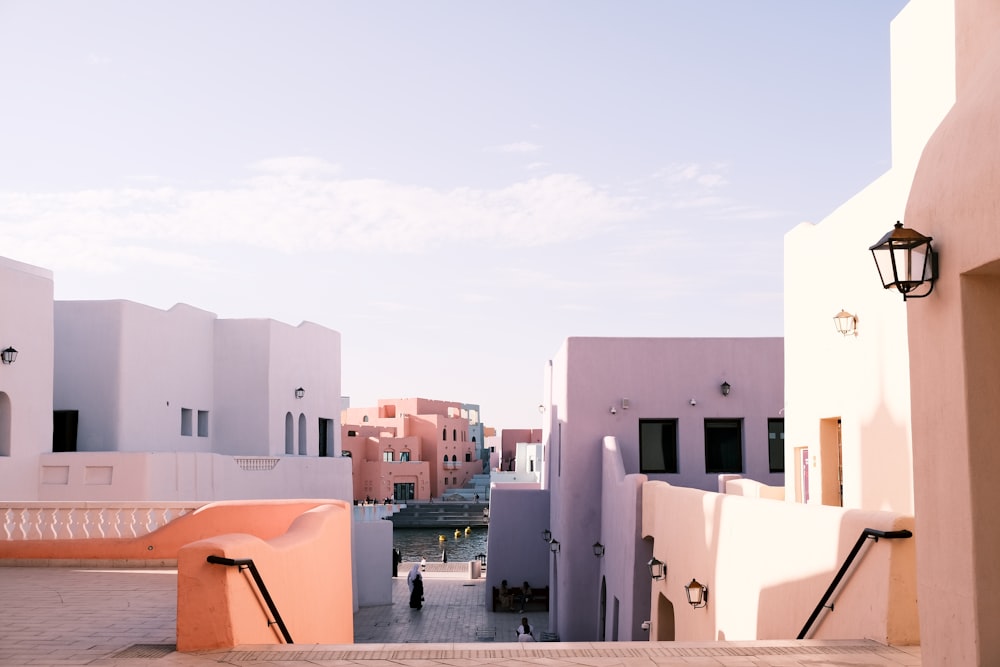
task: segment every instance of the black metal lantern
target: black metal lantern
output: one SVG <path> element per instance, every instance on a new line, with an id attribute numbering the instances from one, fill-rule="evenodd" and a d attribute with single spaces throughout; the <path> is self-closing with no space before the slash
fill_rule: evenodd
<path id="1" fill-rule="evenodd" d="M 295 398 L 300 399 L 304 397 L 304 389 L 303 387 L 299 387 L 294 390 L 294 392 Z"/>
<path id="2" fill-rule="evenodd" d="M 870 248 L 885 289 L 894 288 L 903 294 L 904 299 L 925 297 L 931 293 L 937 276 L 937 257 L 931 246 L 932 237 L 927 237 L 914 230 L 903 227 L 901 222 L 896 222 L 892 230 Z"/>
<path id="3" fill-rule="evenodd" d="M 728 396 L 731 390 L 731 385 L 727 381 L 723 381 L 723 382 L 720 386 L 720 390 L 723 396 Z"/>
<path id="4" fill-rule="evenodd" d="M 604 555 L 605 549 L 604 545 L 597 541 L 592 546 L 593 553 L 596 557 L 600 558 Z"/>
<path id="5" fill-rule="evenodd" d="M 666 568 L 665 564 L 654 556 L 647 564 L 650 575 L 653 580 L 662 580 L 666 575 Z"/>
<path id="6" fill-rule="evenodd" d="M 707 605 L 708 597 L 708 587 L 692 579 L 690 583 L 684 587 L 686 592 L 687 598 L 692 607 L 697 608 L 703 607 Z"/>
<path id="7" fill-rule="evenodd" d="M 14 347 L 8 347 L 0 351 L 0 359 L 4 365 L 8 365 L 13 363 L 16 359 L 18 352 Z"/>
<path id="8" fill-rule="evenodd" d="M 560 543 L 554 539 L 549 542 L 549 548 L 552 553 L 560 553 Z"/>
<path id="9" fill-rule="evenodd" d="M 552 532 L 548 529 L 544 529 L 541 534 L 543 541 L 548 542 L 546 543 L 551 543 L 552 539 Z"/>

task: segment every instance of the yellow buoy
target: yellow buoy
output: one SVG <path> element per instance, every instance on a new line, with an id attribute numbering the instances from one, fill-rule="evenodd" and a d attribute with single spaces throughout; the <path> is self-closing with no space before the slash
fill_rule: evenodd
<path id="1" fill-rule="evenodd" d="M 465 532 L 466 535 L 470 534 L 472 531 L 471 527 L 466 527 Z"/>
<path id="2" fill-rule="evenodd" d="M 457 528 L 454 533 L 454 537 L 456 538 L 460 537 L 460 532 Z"/>
<path id="3" fill-rule="evenodd" d="M 444 535 L 439 535 L 439 541 L 445 541 L 446 539 Z"/>

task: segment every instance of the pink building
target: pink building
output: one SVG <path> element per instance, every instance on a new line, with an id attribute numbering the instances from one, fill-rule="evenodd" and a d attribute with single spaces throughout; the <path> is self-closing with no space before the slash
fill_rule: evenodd
<path id="1" fill-rule="evenodd" d="M 380 399 L 377 406 L 344 409 L 341 413 L 344 455 L 352 458 L 355 499 L 362 500 L 369 498 L 377 500 L 394 497 L 398 500 L 425 500 L 463 494 L 476 475 L 483 472 L 483 428 L 478 419 L 479 407 L 461 403 L 419 398 Z"/>

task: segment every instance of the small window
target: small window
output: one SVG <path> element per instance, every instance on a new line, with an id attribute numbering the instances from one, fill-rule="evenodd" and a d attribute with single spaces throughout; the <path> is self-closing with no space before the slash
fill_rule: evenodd
<path id="1" fill-rule="evenodd" d="M 343 450 L 342 453 L 342 457 L 352 458 L 352 452 L 347 450 Z"/>
<path id="2" fill-rule="evenodd" d="M 458 440 L 457 435 L 457 430 L 453 428 L 453 441 L 457 441 Z"/>
<path id="3" fill-rule="evenodd" d="M 200 437 L 208 437 L 209 431 L 209 415 L 208 411 L 199 410 L 197 413 L 197 435 Z"/>
<path id="4" fill-rule="evenodd" d="M 724 473 L 739 474 L 743 473 L 742 437 L 742 420 L 715 420 L 705 419 L 705 451 L 706 473 Z"/>
<path id="5" fill-rule="evenodd" d="M 191 436 L 193 433 L 193 411 L 188 408 L 181 408 L 181 436 Z"/>
<path id="6" fill-rule="evenodd" d="M 443 441 L 447 441 L 447 430 L 448 429 L 444 428 L 442 430 L 442 439 Z"/>
<path id="7" fill-rule="evenodd" d="M 771 473 L 782 473 L 785 471 L 784 458 L 784 421 L 781 417 L 776 419 L 768 419 L 768 443 L 769 469 Z"/>
<path id="8" fill-rule="evenodd" d="M 369 422 L 369 417 L 366 415 L 364 415 L 362 420 L 364 424 L 365 423 Z"/>
<path id="9" fill-rule="evenodd" d="M 384 451 L 383 454 L 383 461 L 386 462 L 392 462 L 393 460 L 393 452 L 391 451 Z"/>
<path id="10" fill-rule="evenodd" d="M 465 462 L 471 462 L 471 454 L 470 452 L 466 452 L 465 455 Z"/>
<path id="11" fill-rule="evenodd" d="M 407 462 L 411 460 L 411 453 L 408 451 L 402 451 L 400 454 L 400 459 L 398 459 L 402 462 Z"/>
<path id="12" fill-rule="evenodd" d="M 640 473 L 678 473 L 677 438 L 677 419 L 639 419 Z"/>
<path id="13" fill-rule="evenodd" d="M 357 436 L 357 432 L 354 430 L 348 430 L 347 433 L 348 437 L 353 437 Z"/>
<path id="14" fill-rule="evenodd" d="M 443 461 L 446 462 L 448 462 L 448 456 L 446 453 L 443 457 Z"/>
<path id="15" fill-rule="evenodd" d="M 453 462 L 457 462 L 457 457 L 456 455 L 452 455 L 451 460 Z"/>

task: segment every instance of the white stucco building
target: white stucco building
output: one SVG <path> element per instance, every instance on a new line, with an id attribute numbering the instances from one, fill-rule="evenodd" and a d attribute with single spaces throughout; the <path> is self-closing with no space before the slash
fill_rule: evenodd
<path id="1" fill-rule="evenodd" d="M 161 501 L 301 497 L 351 499 L 351 461 L 340 456 L 340 333 L 309 322 L 293 326 L 267 319 L 221 320 L 214 314 L 181 303 L 166 311 L 127 301 L 54 302 L 51 272 L 5 259 L 0 264 L 0 304 L 7 312 L 0 339 L 19 349 L 18 359 L 0 374 L 0 491 L 7 500 Z"/>

